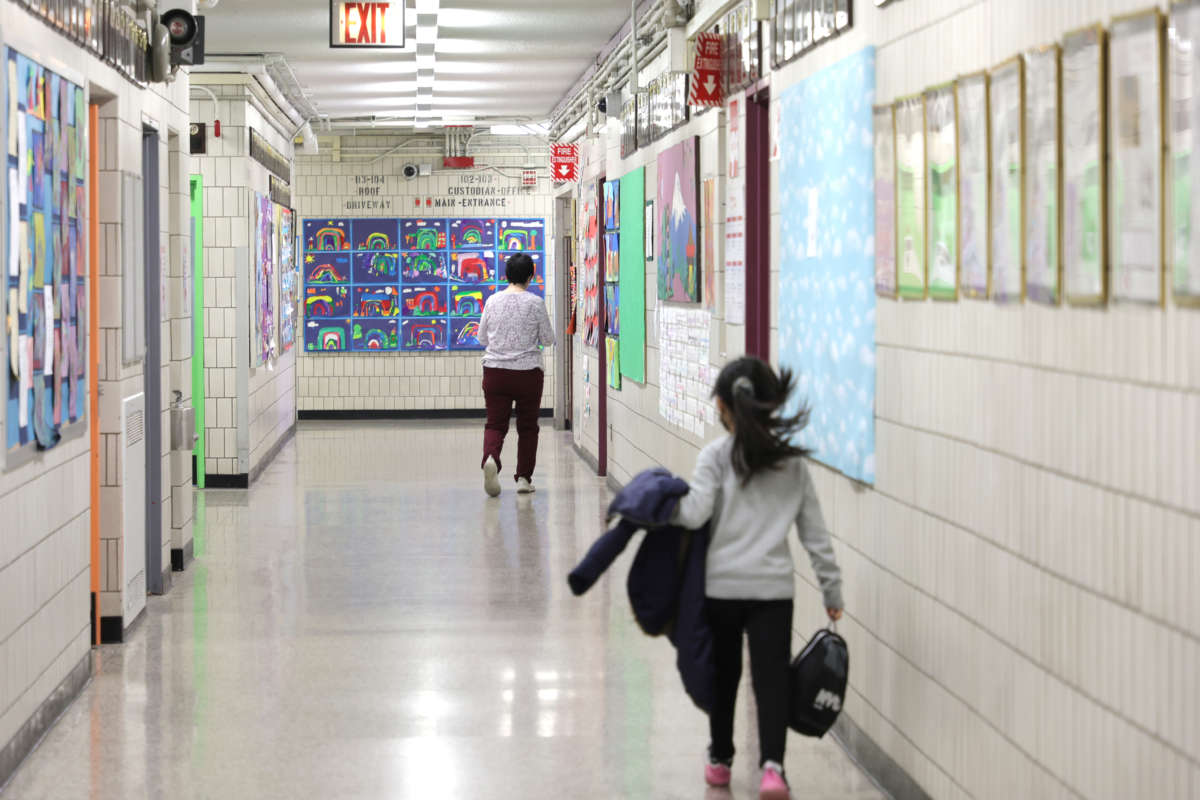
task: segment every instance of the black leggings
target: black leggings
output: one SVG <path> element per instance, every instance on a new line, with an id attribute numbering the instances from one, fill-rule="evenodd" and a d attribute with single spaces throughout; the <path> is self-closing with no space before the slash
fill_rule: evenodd
<path id="1" fill-rule="evenodd" d="M 760 766 L 768 760 L 782 765 L 786 744 L 788 714 L 790 649 L 792 629 L 793 603 L 791 599 L 770 601 L 748 600 L 728 600 L 707 598 L 708 617 L 714 636 L 714 655 L 716 678 L 714 702 L 710 713 L 711 759 L 728 762 L 734 756 L 733 727 L 737 692 L 742 670 L 742 630 L 748 635 L 753 687 L 757 705 L 759 736 L 761 749 Z"/>

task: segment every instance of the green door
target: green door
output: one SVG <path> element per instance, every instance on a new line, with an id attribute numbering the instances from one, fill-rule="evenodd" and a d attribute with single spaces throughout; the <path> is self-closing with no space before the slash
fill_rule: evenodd
<path id="1" fill-rule="evenodd" d="M 205 463 L 206 439 L 204 361 L 204 341 L 203 222 L 203 183 L 201 175 L 192 175 L 190 179 L 190 200 L 191 240 L 193 271 L 193 297 L 192 400 L 195 411 L 196 443 L 193 451 L 195 484 L 198 488 L 205 489 L 206 475 Z"/>

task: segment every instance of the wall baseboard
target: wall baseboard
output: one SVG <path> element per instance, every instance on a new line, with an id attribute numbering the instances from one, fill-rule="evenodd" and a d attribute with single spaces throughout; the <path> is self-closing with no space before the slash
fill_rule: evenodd
<path id="1" fill-rule="evenodd" d="M 211 474 L 206 475 L 206 489 L 247 489 L 249 486 L 249 475 L 246 473 L 222 475 L 224 474 Z"/>
<path id="2" fill-rule="evenodd" d="M 298 412 L 298 420 L 305 421 L 406 420 L 475 420 L 486 419 L 486 409 L 431 409 L 425 410 L 369 409 L 367 410 L 302 410 Z M 544 409 L 540 411 L 540 418 L 553 418 L 553 409 Z"/>
<path id="3" fill-rule="evenodd" d="M 194 540 L 190 540 L 184 548 L 173 548 L 171 551 L 171 566 L 174 571 L 179 572 L 184 571 L 189 563 L 194 560 Z"/>
<path id="4" fill-rule="evenodd" d="M 930 795 L 893 759 L 843 711 L 829 733 L 854 762 L 893 800 L 931 800 Z"/>
<path id="5" fill-rule="evenodd" d="M 572 442 L 572 446 L 577 455 L 595 472 L 599 472 L 599 463 L 598 458 L 591 454 L 577 443 Z"/>
<path id="6" fill-rule="evenodd" d="M 294 420 L 292 424 L 285 433 L 270 449 L 267 453 L 250 472 L 248 478 L 248 483 L 252 483 L 258 479 L 262 473 L 269 465 L 287 443 L 287 442 L 295 436 L 296 424 Z"/>
<path id="7" fill-rule="evenodd" d="M 92 656 L 89 650 L 26 722 L 17 731 L 11 740 L 0 747 L 0 789 L 4 786 L 27 756 L 33 751 L 70 705 L 79 695 L 91 679 L 92 671 Z"/>

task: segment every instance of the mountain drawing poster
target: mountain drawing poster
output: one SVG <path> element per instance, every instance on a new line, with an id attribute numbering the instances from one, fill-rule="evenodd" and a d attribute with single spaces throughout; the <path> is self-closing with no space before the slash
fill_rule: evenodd
<path id="1" fill-rule="evenodd" d="M 689 303 L 696 303 L 700 301 L 699 269 L 700 247 L 698 233 L 698 163 L 697 159 L 698 137 L 689 137 L 659 154 L 657 162 L 658 179 L 657 190 L 657 246 L 658 298 L 665 301 Z"/>

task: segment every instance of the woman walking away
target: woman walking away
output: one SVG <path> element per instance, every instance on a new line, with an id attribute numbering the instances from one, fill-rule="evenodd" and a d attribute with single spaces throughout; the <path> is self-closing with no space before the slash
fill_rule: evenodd
<path id="1" fill-rule="evenodd" d="M 502 492 L 498 476 L 501 468 L 501 453 L 515 403 L 519 441 L 515 477 L 518 493 L 533 493 L 532 477 L 535 466 L 539 432 L 539 418 L 544 380 L 541 347 L 554 345 L 554 335 L 544 299 L 527 290 L 534 276 L 534 263 L 529 255 L 523 253 L 510 256 L 506 263 L 507 289 L 488 298 L 479 325 L 478 341 L 486 350 L 483 360 L 483 389 L 487 412 L 482 463 L 485 489 L 489 496 L 496 497 Z"/>
<path id="2" fill-rule="evenodd" d="M 842 615 L 841 577 L 813 484 L 803 459 L 807 452 L 791 443 L 791 437 L 807 424 L 807 409 L 789 418 L 781 412 L 794 388 L 793 376 L 786 368 L 777 376 L 770 366 L 756 358 L 741 358 L 724 367 L 712 391 L 728 436 L 707 445 L 699 455 L 690 492 L 681 499 L 674 521 L 687 528 L 698 528 L 712 519 L 706 567 L 706 607 L 714 638 L 715 692 L 710 718 L 710 742 L 705 777 L 710 786 L 728 786 L 734 753 L 733 732 L 735 702 L 742 669 L 742 635 L 748 636 L 751 674 L 757 705 L 760 745 L 760 800 L 787 800 L 789 794 L 783 767 L 788 720 L 790 647 L 793 611 L 793 566 L 787 539 L 794 522 L 821 586 L 828 615 L 834 621 Z"/>

